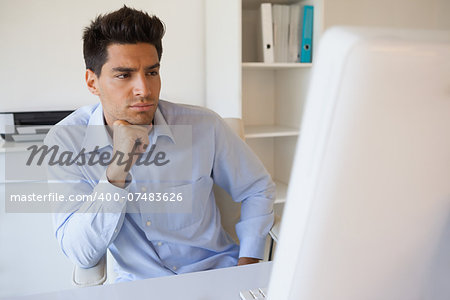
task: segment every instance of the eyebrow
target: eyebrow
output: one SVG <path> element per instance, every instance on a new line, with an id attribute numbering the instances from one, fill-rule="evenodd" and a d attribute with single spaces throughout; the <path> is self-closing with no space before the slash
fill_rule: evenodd
<path id="1" fill-rule="evenodd" d="M 112 71 L 117 72 L 136 72 L 137 70 L 136 68 L 122 67 L 116 67 L 112 68 Z M 149 66 L 145 67 L 145 70 L 149 70 L 154 69 L 160 67 L 160 63 L 156 63 L 156 64 Z"/>

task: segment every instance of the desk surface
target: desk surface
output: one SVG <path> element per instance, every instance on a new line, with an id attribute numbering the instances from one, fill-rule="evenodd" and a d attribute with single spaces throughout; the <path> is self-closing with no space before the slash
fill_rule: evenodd
<path id="1" fill-rule="evenodd" d="M 138 300 L 143 299 L 149 300 L 154 299 L 175 300 L 228 300 L 239 299 L 239 291 L 268 286 L 272 264 L 270 261 L 257 264 L 228 268 L 199 272 L 173 276 L 162 277 L 123 283 L 85 288 L 79 288 L 57 292 L 19 297 L 10 299 L 37 300 L 64 300 L 81 299 L 85 300 L 94 299 L 115 299 L 119 300 L 130 299 L 134 299 Z"/>

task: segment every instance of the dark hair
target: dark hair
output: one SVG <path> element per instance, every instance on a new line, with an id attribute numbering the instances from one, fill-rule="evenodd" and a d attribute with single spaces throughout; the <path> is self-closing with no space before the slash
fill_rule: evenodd
<path id="1" fill-rule="evenodd" d="M 157 51 L 159 60 L 161 60 L 162 52 L 162 38 L 165 32 L 165 28 L 160 19 L 155 16 L 150 16 L 145 12 L 130 8 L 124 5 L 121 9 L 104 15 L 99 15 L 89 26 L 84 29 L 83 36 L 83 51 L 86 68 L 91 70 L 98 76 L 100 76 L 102 67 L 108 59 L 107 47 L 112 44 L 125 44 L 148 43 L 154 45 Z"/>

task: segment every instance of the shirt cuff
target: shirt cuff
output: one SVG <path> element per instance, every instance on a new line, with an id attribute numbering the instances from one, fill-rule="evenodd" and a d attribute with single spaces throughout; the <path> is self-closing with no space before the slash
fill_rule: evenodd
<path id="1" fill-rule="evenodd" d="M 244 238 L 240 241 L 240 245 L 239 258 L 244 257 L 249 257 L 253 258 L 262 259 L 264 258 L 264 253 L 266 241 L 266 238 L 250 237 L 246 237 L 248 238 Z"/>
<path id="2" fill-rule="evenodd" d="M 123 212 L 123 208 L 127 201 L 130 185 L 132 178 L 130 174 L 128 174 L 125 187 L 123 188 L 118 187 L 109 182 L 105 171 L 99 181 L 93 192 L 97 199 L 95 200 L 100 200 L 103 204 L 107 204 L 107 206 L 102 206 L 107 210 L 103 212 L 118 213 Z"/>

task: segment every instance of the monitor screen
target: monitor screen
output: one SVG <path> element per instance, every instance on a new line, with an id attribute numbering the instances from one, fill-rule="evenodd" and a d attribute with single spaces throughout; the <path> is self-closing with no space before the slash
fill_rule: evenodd
<path id="1" fill-rule="evenodd" d="M 269 287 L 269 299 L 343 299 L 347 300 L 376 299 L 450 299 L 450 32 L 352 28 L 331 28 L 323 37 L 312 72 L 312 78 L 281 226 L 280 240 L 275 255 L 275 261 Z"/>

